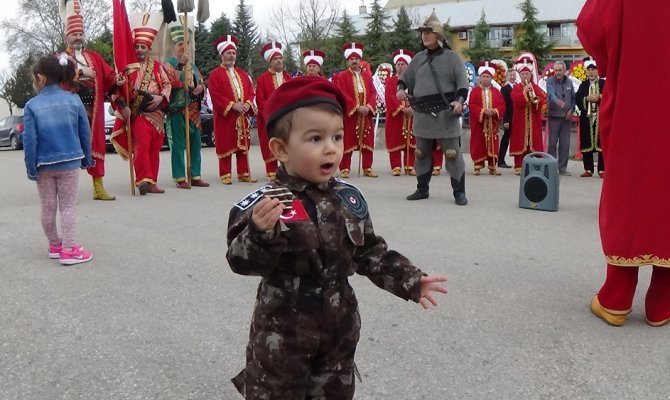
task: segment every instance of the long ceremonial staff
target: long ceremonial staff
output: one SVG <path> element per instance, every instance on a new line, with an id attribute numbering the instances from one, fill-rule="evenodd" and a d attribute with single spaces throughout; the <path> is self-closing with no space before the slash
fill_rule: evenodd
<path id="1" fill-rule="evenodd" d="M 192 61 L 189 56 L 189 60 L 184 67 L 183 72 L 186 84 L 185 91 L 186 102 L 184 110 L 185 130 L 186 171 L 188 188 L 191 189 L 192 180 L 190 142 L 190 99 L 191 85 L 193 81 L 193 74 L 191 66 Z M 178 11 L 184 13 L 184 20 L 183 24 L 184 32 L 184 53 L 189 55 L 189 40 L 188 13 L 193 11 L 194 7 L 193 1 L 178 0 Z"/>
<path id="2" fill-rule="evenodd" d="M 358 166 L 357 177 L 360 177 L 362 162 L 363 153 L 362 152 L 363 137 L 365 130 L 365 124 L 366 122 L 364 117 L 359 115 L 358 118 L 357 128 L 358 144 L 359 155 Z"/>
<path id="3" fill-rule="evenodd" d="M 135 185 L 134 162 L 134 151 L 133 147 L 132 134 L 131 121 L 132 115 L 125 121 L 126 125 L 126 129 L 128 145 L 129 159 L 129 168 L 130 180 L 131 192 L 132 196 L 135 196 Z M 128 78 L 124 86 L 124 95 L 126 100 L 130 105 L 129 88 L 129 81 Z"/>

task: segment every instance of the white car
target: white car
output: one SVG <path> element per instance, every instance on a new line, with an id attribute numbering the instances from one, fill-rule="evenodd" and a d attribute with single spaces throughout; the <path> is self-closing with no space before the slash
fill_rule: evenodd
<path id="1" fill-rule="evenodd" d="M 110 102 L 105 102 L 104 105 L 105 114 L 104 112 L 105 120 L 105 139 L 106 147 L 108 151 L 113 151 L 113 146 L 111 143 L 111 135 L 115 121 L 116 117 L 115 118 L 115 113 L 112 107 Z"/>

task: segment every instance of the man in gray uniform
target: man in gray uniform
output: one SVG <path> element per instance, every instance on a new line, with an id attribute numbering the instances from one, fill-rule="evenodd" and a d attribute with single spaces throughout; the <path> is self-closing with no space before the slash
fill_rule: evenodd
<path id="1" fill-rule="evenodd" d="M 410 200 L 418 200 L 428 198 L 432 166 L 432 151 L 435 141 L 440 144 L 446 159 L 446 168 L 450 176 L 456 205 L 466 205 L 464 164 L 459 141 L 461 134 L 460 116 L 463 110 L 463 105 L 468 93 L 468 81 L 464 65 L 458 54 L 451 50 L 444 37 L 444 28 L 434 11 L 418 30 L 421 34 L 422 41 L 425 49 L 417 54 L 407 69 L 399 78 L 396 96 L 401 101 L 409 98 L 414 112 L 413 128 L 416 139 L 416 158 L 415 167 L 417 178 L 417 190 L 406 198 Z"/>

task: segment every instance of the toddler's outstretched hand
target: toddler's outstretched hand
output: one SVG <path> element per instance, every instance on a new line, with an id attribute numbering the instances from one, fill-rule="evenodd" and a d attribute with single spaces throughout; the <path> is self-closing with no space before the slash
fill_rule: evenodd
<path id="1" fill-rule="evenodd" d="M 273 229 L 284 209 L 284 206 L 280 203 L 278 199 L 272 199 L 265 197 L 259 201 L 252 211 L 252 220 L 258 229 L 262 231 L 268 231 Z"/>
<path id="2" fill-rule="evenodd" d="M 429 309 L 429 303 L 436 307 L 439 305 L 431 292 L 438 292 L 446 294 L 448 289 L 436 283 L 447 281 L 447 277 L 443 276 L 424 276 L 420 278 L 420 289 L 421 297 L 419 300 L 420 305 L 425 309 Z"/>

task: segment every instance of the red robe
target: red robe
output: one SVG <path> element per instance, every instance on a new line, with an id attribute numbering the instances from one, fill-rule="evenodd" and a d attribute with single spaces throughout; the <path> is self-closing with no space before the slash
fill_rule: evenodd
<path id="1" fill-rule="evenodd" d="M 265 116 L 264 113 L 265 106 L 269 97 L 279 85 L 274 72 L 269 70 L 264 72 L 257 78 L 256 89 L 256 104 L 258 112 L 257 123 L 257 128 L 259 140 L 259 144 L 264 162 L 268 163 L 276 161 L 276 157 L 269 151 Z M 290 76 L 285 70 L 283 73 L 283 82 L 287 82 L 290 78 Z"/>
<path id="2" fill-rule="evenodd" d="M 211 72 L 208 81 L 208 85 L 214 108 L 213 113 L 216 152 L 219 158 L 228 157 L 239 151 L 248 151 L 250 144 L 250 128 L 249 117 L 256 113 L 254 102 L 255 93 L 251 79 L 242 68 L 235 66 L 235 76 L 242 92 L 238 94 L 231 79 L 227 67 L 219 66 Z M 231 109 L 236 102 L 247 103 L 251 106 L 248 112 L 244 114 L 237 113 Z"/>
<path id="3" fill-rule="evenodd" d="M 609 264 L 620 266 L 636 266 L 648 264 L 670 267 L 670 236 L 667 231 L 670 226 L 670 175 L 665 167 L 670 149 L 670 137 L 666 120 L 667 96 L 670 86 L 666 78 L 657 79 L 651 90 L 646 90 L 641 102 L 639 82 L 632 77 L 639 76 L 640 60 L 648 60 L 652 54 L 652 63 L 663 70 L 670 62 L 670 52 L 659 50 L 657 41 L 639 39 L 665 37 L 667 29 L 665 21 L 670 12 L 670 5 L 667 1 L 643 0 L 634 2 L 619 0 L 587 0 L 577 21 L 579 37 L 584 47 L 596 60 L 600 74 L 606 77 L 607 89 L 603 93 L 599 116 L 603 151 L 608 163 L 606 176 L 603 182 L 600 206 L 600 231 L 603 250 Z M 632 118 L 639 111 L 643 118 Z"/>
<path id="4" fill-rule="evenodd" d="M 339 73 L 333 77 L 333 81 L 344 93 L 346 100 L 346 106 L 344 122 L 344 152 L 349 153 L 359 149 L 359 134 L 363 135 L 360 140 L 361 148 L 373 151 L 375 139 L 374 125 L 372 117 L 376 111 L 376 92 L 374 88 L 370 74 L 364 72 L 360 73 L 360 77 L 363 84 L 363 89 L 362 93 L 358 93 L 357 88 L 357 80 L 354 72 L 348 69 Z M 361 106 L 367 106 L 370 111 L 364 116 L 359 116 L 357 109 Z"/>
<path id="5" fill-rule="evenodd" d="M 407 103 L 399 101 L 396 96 L 396 87 L 399 76 L 393 76 L 386 79 L 385 86 L 385 102 L 386 106 L 385 135 L 386 146 L 389 153 L 396 151 L 407 149 L 408 143 L 411 150 L 416 148 L 416 140 L 412 133 L 412 116 L 403 113 L 402 109 L 408 106 Z"/>
<path id="6" fill-rule="evenodd" d="M 104 160 L 106 151 L 105 123 L 105 115 L 104 104 L 107 92 L 111 90 L 115 85 L 115 72 L 99 54 L 93 51 L 83 49 L 82 53 L 87 65 L 78 65 L 79 69 L 84 66 L 92 68 L 95 72 L 95 79 L 80 80 L 80 83 L 94 90 L 94 97 L 92 111 L 89 115 L 89 121 L 91 126 L 92 158 L 99 160 Z M 96 173 L 96 167 L 90 167 L 89 172 L 92 176 L 101 177 L 104 173 Z M 65 52 L 74 58 L 75 54 L 74 49 L 67 49 Z"/>
<path id="7" fill-rule="evenodd" d="M 505 113 L 505 103 L 500 91 L 491 85 L 488 92 L 491 95 L 484 97 L 484 91 L 481 85 L 477 85 L 472 90 L 469 97 L 470 121 L 471 136 L 470 137 L 470 153 L 474 164 L 490 158 L 497 158 L 499 149 L 499 124 Z M 484 115 L 484 108 L 491 108 L 495 110 L 496 114 L 492 116 L 488 116 Z"/>
<path id="8" fill-rule="evenodd" d="M 538 104 L 532 104 L 525 94 L 523 84 L 518 84 L 513 87 L 511 95 L 513 106 L 512 128 L 510 140 L 510 155 L 515 156 L 521 155 L 527 152 L 544 152 L 544 146 L 542 136 L 542 109 L 546 101 L 546 95 L 538 85 L 532 83 L 536 95 L 539 99 Z"/>

